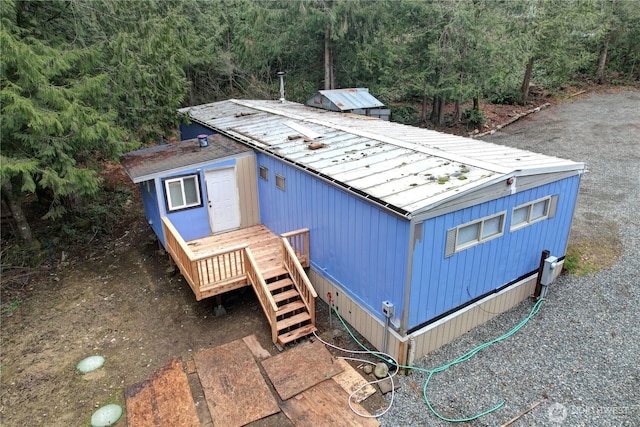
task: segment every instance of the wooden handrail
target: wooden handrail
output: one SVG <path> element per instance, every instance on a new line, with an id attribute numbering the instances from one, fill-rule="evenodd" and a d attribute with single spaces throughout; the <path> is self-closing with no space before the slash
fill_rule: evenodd
<path id="1" fill-rule="evenodd" d="M 255 291 L 265 314 L 268 319 L 271 326 L 272 338 L 273 343 L 277 342 L 278 335 L 276 314 L 277 306 L 268 288 L 264 279 L 257 266 L 257 264 L 249 248 L 245 248 L 244 252 L 247 276 Z"/>
<path id="2" fill-rule="evenodd" d="M 283 248 L 282 252 L 283 264 L 288 271 L 292 281 L 297 290 L 311 317 L 311 323 L 315 325 L 315 299 L 317 298 L 317 294 L 313 286 L 309 280 L 295 252 L 286 237 L 282 237 Z"/>
<path id="3" fill-rule="evenodd" d="M 197 300 L 202 298 L 201 290 L 215 284 L 223 283 L 236 279 L 242 279 L 246 274 L 244 252 L 248 245 L 246 244 L 229 247 L 207 253 L 203 253 L 196 256 L 167 217 L 163 217 L 162 221 L 165 238 L 165 245 L 169 253 L 178 266 L 182 274 L 193 290 Z"/>
<path id="4" fill-rule="evenodd" d="M 292 231 L 281 234 L 281 237 L 287 240 L 290 244 L 293 250 L 303 267 L 306 268 L 310 266 L 309 243 L 309 228 L 303 228 L 296 230 Z"/>
<path id="5" fill-rule="evenodd" d="M 194 256 L 193 253 L 171 222 L 167 217 L 161 217 L 165 240 L 165 245 L 167 250 L 180 269 L 181 273 L 185 278 L 194 291 L 200 288 L 201 284 L 198 275 L 196 263 L 192 262 Z"/>
<path id="6" fill-rule="evenodd" d="M 199 261 L 205 259 L 216 257 L 227 253 L 244 249 L 248 247 L 248 244 L 241 244 L 235 246 L 227 247 L 211 252 L 206 252 L 196 256 L 195 255 L 192 257 L 192 261 Z"/>
<path id="7" fill-rule="evenodd" d="M 169 231 L 169 233 L 165 233 L 165 240 L 167 240 L 167 237 L 172 237 L 176 240 L 180 247 L 183 252 L 193 258 L 193 253 L 187 244 L 183 239 L 180 234 L 167 217 L 161 217 L 164 228 L 165 227 L 165 231 Z"/>
<path id="8" fill-rule="evenodd" d="M 308 233 L 310 229 L 306 228 L 302 228 L 302 229 L 295 230 L 287 232 L 281 234 L 281 238 L 282 237 L 288 238 L 299 234 Z"/>

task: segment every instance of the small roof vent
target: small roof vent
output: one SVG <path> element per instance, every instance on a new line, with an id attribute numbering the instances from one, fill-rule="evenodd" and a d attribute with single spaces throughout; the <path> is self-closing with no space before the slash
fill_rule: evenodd
<path id="1" fill-rule="evenodd" d="M 284 78 L 285 72 L 281 71 L 279 71 L 275 74 L 279 77 L 280 85 L 280 97 L 279 101 L 282 103 L 286 102 L 285 101 L 285 95 L 284 82 Z"/>

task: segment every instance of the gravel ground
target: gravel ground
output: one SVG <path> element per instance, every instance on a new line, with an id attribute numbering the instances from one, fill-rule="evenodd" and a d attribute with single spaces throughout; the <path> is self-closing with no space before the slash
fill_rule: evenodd
<path id="1" fill-rule="evenodd" d="M 638 277 L 640 270 L 640 92 L 623 91 L 618 93 L 600 94 L 568 102 L 540 112 L 484 140 L 586 162 L 588 172 L 583 177 L 572 233 L 572 239 L 607 233 L 620 242 L 623 251 L 612 268 L 582 277 L 564 274 L 554 282 L 540 311 L 518 332 L 509 338 L 483 350 L 470 360 L 433 376 L 429 384 L 428 395 L 434 407 L 445 417 L 460 418 L 472 416 L 503 402 L 503 407 L 467 424 L 477 426 L 499 426 L 524 412 L 534 404 L 542 402 L 511 425 L 518 426 L 640 426 L 640 327 L 640 289 Z M 528 315 L 533 305 L 528 300 L 418 361 L 418 367 L 430 369 L 446 364 L 479 345 L 506 333 Z M 435 417 L 410 382 L 422 389 L 427 376 L 414 371 L 410 376 L 399 375 L 401 389 L 396 393 L 393 408 L 379 419 L 382 426 L 429 426 L 452 425 Z"/>

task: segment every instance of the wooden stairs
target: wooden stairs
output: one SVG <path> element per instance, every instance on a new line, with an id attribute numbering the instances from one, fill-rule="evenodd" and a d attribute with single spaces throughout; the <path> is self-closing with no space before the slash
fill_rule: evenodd
<path id="1" fill-rule="evenodd" d="M 288 343 L 292 342 L 311 334 L 318 329 L 313 325 L 312 318 L 307 308 L 295 286 L 287 270 L 282 265 L 265 270 L 262 273 L 268 288 L 278 308 L 276 312 L 277 344 L 283 347 Z"/>

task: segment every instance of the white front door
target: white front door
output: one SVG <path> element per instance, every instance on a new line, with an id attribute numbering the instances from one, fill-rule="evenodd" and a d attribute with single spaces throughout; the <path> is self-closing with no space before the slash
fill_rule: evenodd
<path id="1" fill-rule="evenodd" d="M 206 180 L 209 217 L 210 226 L 213 234 L 225 231 L 236 229 L 240 227 L 240 213 L 238 191 L 235 167 L 229 167 L 205 171 L 205 182 Z"/>

